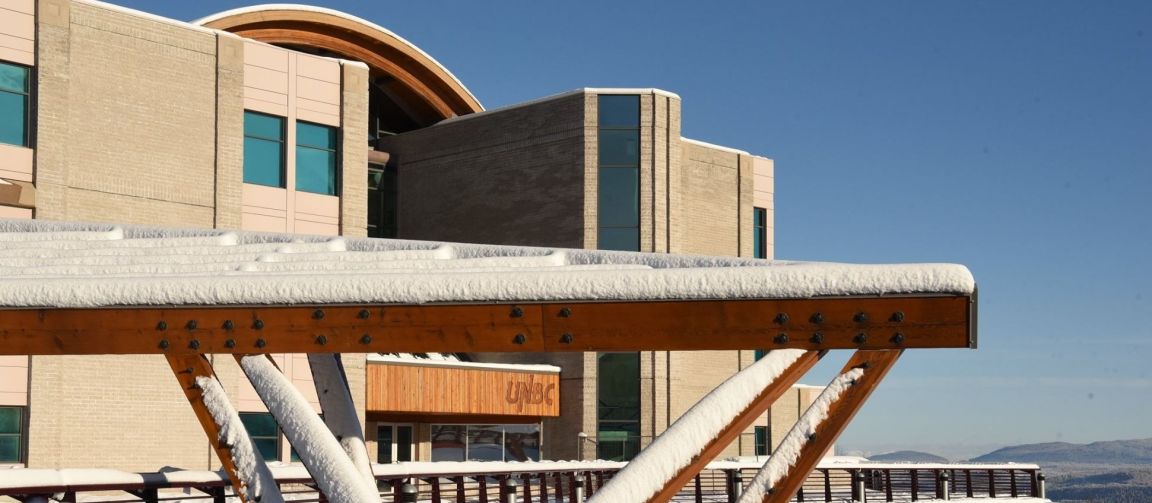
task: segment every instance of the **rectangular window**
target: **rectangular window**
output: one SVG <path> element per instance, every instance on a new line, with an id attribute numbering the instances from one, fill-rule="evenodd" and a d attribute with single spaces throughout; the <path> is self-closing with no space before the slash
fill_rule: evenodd
<path id="1" fill-rule="evenodd" d="M 767 350 L 758 349 L 754 351 L 754 361 L 758 361 L 764 357 L 768 352 L 768 350 Z"/>
<path id="2" fill-rule="evenodd" d="M 22 463 L 23 441 L 23 426 L 24 420 L 23 415 L 24 407 L 0 407 L 0 463 Z"/>
<path id="3" fill-rule="evenodd" d="M 541 432 L 539 424 L 505 424 L 501 425 L 431 425 L 431 461 L 539 461 Z M 406 432 L 398 431 L 399 438 L 403 438 Z"/>
<path id="4" fill-rule="evenodd" d="M 765 208 L 753 207 L 753 242 L 754 258 L 767 259 L 767 211 Z"/>
<path id="5" fill-rule="evenodd" d="M 279 432 L 277 424 L 270 413 L 239 413 L 240 418 L 254 445 L 266 461 L 280 461 Z"/>
<path id="6" fill-rule="evenodd" d="M 598 99 L 598 207 L 597 212 L 598 248 L 608 250 L 640 251 L 639 231 L 640 211 L 640 129 L 640 98 L 636 95 L 600 95 Z"/>
<path id="7" fill-rule="evenodd" d="M 296 122 L 296 190 L 327 195 L 337 195 L 337 128 L 304 122 Z"/>
<path id="8" fill-rule="evenodd" d="M 639 353 L 629 352 L 627 353 L 600 353 L 597 358 L 597 414 L 598 418 L 597 443 L 597 455 L 599 459 L 618 461 L 628 461 L 638 453 L 640 445 L 640 362 Z"/>
<path id="9" fill-rule="evenodd" d="M 368 173 L 368 205 L 367 232 L 369 237 L 388 238 L 395 238 L 397 234 L 398 182 L 397 171 L 394 166 L 385 166 L 377 164 L 369 164 Z"/>
<path id="10" fill-rule="evenodd" d="M 30 70 L 26 67 L 0 62 L 0 143 L 24 146 L 30 146 L 29 121 L 29 88 Z"/>
<path id="11" fill-rule="evenodd" d="M 282 188 L 286 187 L 285 168 L 285 118 L 248 111 L 244 112 L 244 139 L 243 182 L 248 183 Z"/>
<path id="12" fill-rule="evenodd" d="M 754 428 L 755 436 L 755 455 L 760 456 L 764 456 L 768 455 L 768 428 L 765 426 L 757 426 Z"/>

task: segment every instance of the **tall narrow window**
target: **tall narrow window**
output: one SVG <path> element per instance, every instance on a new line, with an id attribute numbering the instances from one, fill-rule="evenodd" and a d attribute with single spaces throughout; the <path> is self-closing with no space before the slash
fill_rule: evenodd
<path id="1" fill-rule="evenodd" d="M 254 445 L 266 461 L 280 461 L 279 436 L 278 427 L 271 413 L 239 413 L 240 418 Z"/>
<path id="2" fill-rule="evenodd" d="M 244 120 L 244 144 L 243 179 L 246 183 L 285 188 L 285 118 L 273 116 L 249 111 L 245 111 Z"/>
<path id="3" fill-rule="evenodd" d="M 376 164 L 369 164 L 368 171 L 368 199 L 367 232 L 369 237 L 388 238 L 397 238 L 397 205 L 398 199 L 397 180 L 397 171 L 395 167 Z"/>
<path id="4" fill-rule="evenodd" d="M 640 361 L 638 352 L 627 353 L 602 353 L 598 355 L 597 382 L 598 405 L 597 409 L 598 421 L 597 443 L 599 459 L 622 461 L 630 460 L 638 453 L 640 442 Z"/>
<path id="5" fill-rule="evenodd" d="M 765 456 L 768 454 L 769 432 L 769 428 L 765 426 L 757 426 L 754 428 L 755 436 L 755 455 L 760 456 Z"/>
<path id="6" fill-rule="evenodd" d="M 23 407 L 0 407 L 0 463 L 18 463 L 22 461 L 23 443 Z"/>
<path id="7" fill-rule="evenodd" d="M 30 146 L 29 129 L 29 79 L 30 71 L 26 67 L 0 62 L 0 143 L 24 146 Z"/>
<path id="8" fill-rule="evenodd" d="M 296 122 L 296 190 L 329 195 L 337 195 L 337 128 L 304 122 Z"/>
<path id="9" fill-rule="evenodd" d="M 598 99 L 598 210 L 598 248 L 609 250 L 640 251 L 639 229 L 640 214 L 639 179 L 640 145 L 639 122 L 639 95 L 600 95 Z"/>
<path id="10" fill-rule="evenodd" d="M 763 208 L 753 207 L 753 239 L 754 257 L 763 259 L 767 257 L 767 209 Z"/>

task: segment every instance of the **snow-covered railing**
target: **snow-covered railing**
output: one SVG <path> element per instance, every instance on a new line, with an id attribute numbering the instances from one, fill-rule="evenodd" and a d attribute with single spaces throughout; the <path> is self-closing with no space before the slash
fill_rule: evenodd
<path id="1" fill-rule="evenodd" d="M 812 472 L 792 502 L 876 501 L 901 502 L 971 498 L 998 499 L 1042 498 L 1043 477 L 1037 464 L 935 464 L 847 462 L 824 462 Z M 419 462 L 372 466 L 384 501 L 401 501 L 400 487 L 409 482 L 418 485 L 420 502 L 435 503 L 483 502 L 497 503 L 510 500 L 507 481 L 515 480 L 518 503 L 565 503 L 577 501 L 577 484 L 588 497 L 600 490 L 624 465 L 620 462 L 587 462 L 494 463 L 486 462 L 442 463 Z M 48 501 L 86 501 L 98 494 L 103 501 L 113 493 L 120 493 L 116 501 L 186 501 L 223 502 L 232 500 L 227 476 L 223 472 L 193 471 L 136 474 L 109 470 L 60 470 L 16 469 L 0 471 L 0 502 L 8 496 L 21 501 Z M 735 501 L 762 464 L 749 462 L 713 462 L 680 490 L 675 502 L 717 503 Z M 301 465 L 272 467 L 272 475 L 287 499 L 295 501 L 321 501 L 314 482 Z"/>

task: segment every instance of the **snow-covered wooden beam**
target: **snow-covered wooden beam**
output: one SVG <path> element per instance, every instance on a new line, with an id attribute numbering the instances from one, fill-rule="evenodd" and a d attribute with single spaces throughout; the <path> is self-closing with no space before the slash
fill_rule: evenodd
<path id="1" fill-rule="evenodd" d="M 741 503 L 786 503 L 790 501 L 832 445 L 899 358 L 904 350 L 863 350 L 855 353 L 845 365 L 840 373 L 801 417 L 749 486 L 740 500 Z"/>
<path id="2" fill-rule="evenodd" d="M 579 302 L 333 306 L 212 306 L 0 309 L 0 355 L 158 354 L 185 355 L 212 353 L 479 352 L 639 351 L 662 350 L 792 349 L 816 350 L 847 349 L 976 348 L 974 298 L 966 295 L 923 296 L 841 297 L 790 299 Z"/>
<path id="3" fill-rule="evenodd" d="M 243 502 L 275 503 L 283 501 L 280 491 L 267 466 L 242 425 L 238 415 L 231 406 L 219 385 L 210 362 L 202 355 L 168 355 L 167 360 L 185 394 L 233 486 L 234 494 Z"/>
<path id="4" fill-rule="evenodd" d="M 340 355 L 333 354 L 314 353 L 307 355 L 317 394 L 324 416 L 324 422 L 343 448 L 366 483 L 375 487 L 376 483 L 371 467 L 371 461 L 366 445 L 362 426 L 351 393 Z"/>
<path id="5" fill-rule="evenodd" d="M 698 402 L 630 462 L 588 501 L 595 502 L 631 501 L 652 503 L 669 501 L 694 477 L 818 362 L 824 353 L 818 351 L 776 350 L 730 378 Z"/>

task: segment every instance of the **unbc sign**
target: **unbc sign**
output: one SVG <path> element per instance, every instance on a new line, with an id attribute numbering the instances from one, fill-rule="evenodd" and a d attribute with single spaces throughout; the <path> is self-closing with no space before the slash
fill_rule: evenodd
<path id="1" fill-rule="evenodd" d="M 552 406 L 555 400 L 556 384 L 552 383 L 547 384 L 539 382 L 512 380 L 506 383 L 505 396 L 505 401 L 516 406 L 518 412 L 523 412 L 524 408 L 530 405 L 541 405 Z"/>

